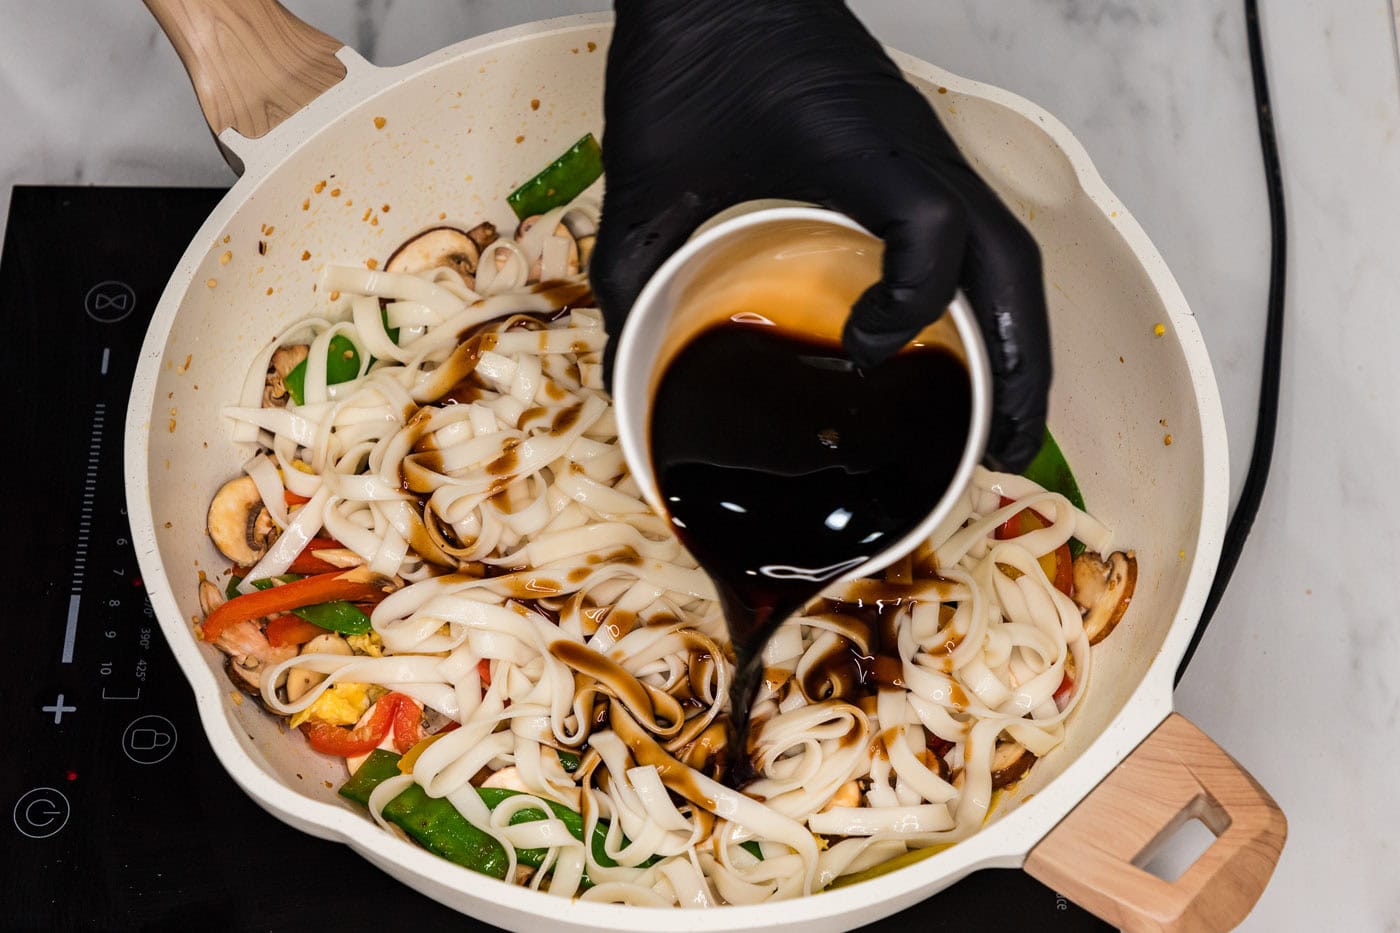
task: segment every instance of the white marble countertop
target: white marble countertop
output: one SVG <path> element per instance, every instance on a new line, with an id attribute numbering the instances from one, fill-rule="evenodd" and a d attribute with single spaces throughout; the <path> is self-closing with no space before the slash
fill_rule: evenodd
<path id="1" fill-rule="evenodd" d="M 1390 472 L 1400 461 L 1400 312 L 1400 262 L 1400 91 L 1390 9 L 1385 0 L 1262 0 L 1263 16 L 1290 213 L 1289 319 L 1280 428 L 1274 470 L 1261 514 L 1225 601 L 1177 697 L 1177 706 L 1249 768 L 1288 812 L 1291 834 L 1276 876 L 1245 928 L 1379 930 L 1400 925 L 1400 886 L 1395 885 L 1400 798 L 1389 783 L 1400 770 L 1400 531 L 1400 488 Z M 1036 100 L 1068 125 L 1158 246 L 1190 301 L 1205 334 L 1225 401 L 1235 490 L 1240 488 L 1252 437 L 1268 256 L 1267 224 L 1240 3 L 1199 0 L 960 0 L 933 5 L 907 0 L 854 0 L 875 34 L 912 54 Z M 68 4 L 0 1 L 0 224 L 14 183 L 223 184 L 233 181 L 214 147 L 175 54 L 139 3 L 87 4 L 78 18 Z M 590 0 L 463 0 L 449 5 L 418 0 L 287 0 L 293 10 L 381 65 L 407 61 L 457 39 L 526 20 L 607 6 Z"/>

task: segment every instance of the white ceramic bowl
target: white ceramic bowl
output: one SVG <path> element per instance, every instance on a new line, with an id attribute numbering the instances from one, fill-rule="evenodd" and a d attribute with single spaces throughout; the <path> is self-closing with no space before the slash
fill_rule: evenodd
<path id="1" fill-rule="evenodd" d="M 837 340 L 850 303 L 879 276 L 882 244 L 849 216 L 808 205 L 758 208 L 706 226 L 660 266 L 638 295 L 621 335 L 614 366 L 613 392 L 620 447 L 645 500 L 660 514 L 667 512 L 657 485 L 648 439 L 653 397 L 660 377 L 681 344 L 734 309 L 721 297 L 736 287 L 752 298 L 756 287 L 764 289 L 764 307 L 782 301 L 785 320 L 800 320 L 810 335 Z M 922 543 L 946 517 L 966 489 L 985 450 L 990 422 L 991 375 L 984 343 L 970 307 L 960 293 L 949 303 L 946 319 L 922 333 L 918 342 L 943 343 L 966 362 L 971 391 L 969 428 L 957 468 L 943 495 L 918 525 L 833 581 L 853 579 L 880 571 Z"/>
<path id="2" fill-rule="evenodd" d="M 183 257 L 154 313 L 132 392 L 125 445 L 128 505 L 139 561 L 162 630 L 189 681 L 212 747 L 239 785 L 271 813 L 313 835 L 343 841 L 410 887 L 488 922 L 515 929 L 600 930 L 829 930 L 859 925 L 915 903 L 980 867 L 1011 867 L 1170 712 L 1171 681 L 1213 577 L 1227 506 L 1226 443 L 1218 395 L 1200 333 L 1163 260 L 1064 127 L 1033 104 L 895 52 L 895 60 L 931 102 L 975 168 L 1019 215 L 1042 246 L 1057 374 L 1049 417 L 1094 512 L 1116 529 L 1116 541 L 1136 547 L 1141 573 L 1131 613 L 1097 652 L 1092 692 L 1069 724 L 1066 742 L 1040 762 L 980 833 L 943 853 L 864 884 L 785 903 L 687 913 L 560 901 L 473 873 L 385 833 L 332 789 L 344 779 L 343 764 L 316 755 L 251 702 L 237 703 L 216 649 L 195 639 L 197 573 L 224 566 L 203 530 L 209 497 L 245 459 L 219 409 L 237 396 L 250 357 L 279 327 L 313 308 L 315 279 L 324 263 L 383 259 L 394 245 L 447 214 L 446 222 L 509 221 L 504 195 L 586 131 L 599 132 L 608 16 L 588 16 L 538 23 L 470 40 L 414 63 L 381 70 L 343 49 L 347 78 L 258 141 L 226 131 L 219 140 L 242 159 L 246 172 L 208 219 Z M 360 221 L 365 206 L 392 205 L 376 227 Z"/>

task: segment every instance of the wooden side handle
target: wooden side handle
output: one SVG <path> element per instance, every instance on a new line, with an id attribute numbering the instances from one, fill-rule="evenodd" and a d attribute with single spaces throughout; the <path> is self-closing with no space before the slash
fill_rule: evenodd
<path id="1" fill-rule="evenodd" d="M 191 79 L 204 114 L 215 137 L 230 127 L 248 139 L 261 137 L 343 78 L 347 70 L 335 54 L 344 44 L 302 22 L 275 0 L 143 0 L 175 47 Z"/>
<path id="2" fill-rule="evenodd" d="M 1023 868 L 1032 876 L 1108 922 L 1128 931 L 1225 931 L 1239 924 L 1256 903 L 1274 870 L 1286 838 L 1285 815 L 1265 790 L 1215 743 L 1181 715 L 1172 714 L 1030 852 Z M 1191 818 L 1200 819 L 1218 838 L 1176 882 L 1166 882 L 1139 868 L 1160 844 Z"/>

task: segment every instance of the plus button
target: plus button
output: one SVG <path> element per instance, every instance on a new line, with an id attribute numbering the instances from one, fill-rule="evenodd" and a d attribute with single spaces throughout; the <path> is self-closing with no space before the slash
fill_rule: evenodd
<path id="1" fill-rule="evenodd" d="M 42 712 L 53 713 L 53 721 L 55 725 L 60 725 L 63 715 L 66 713 L 76 712 L 77 707 L 73 705 L 65 705 L 65 694 L 59 693 L 54 704 L 41 707 Z"/>

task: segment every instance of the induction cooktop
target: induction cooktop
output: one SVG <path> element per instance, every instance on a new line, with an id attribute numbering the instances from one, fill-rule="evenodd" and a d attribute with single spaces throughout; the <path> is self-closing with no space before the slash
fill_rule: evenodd
<path id="1" fill-rule="evenodd" d="M 129 391 L 146 325 L 169 275 L 198 227 L 224 193 L 220 188 L 15 187 L 0 264 L 1 371 L 12 401 L 3 417 L 10 447 L 3 552 L 11 596 L 2 635 L 9 656 L 0 683 L 0 703 L 11 739 L 0 782 L 0 873 L 7 894 L 0 902 L 0 929 L 126 930 L 364 930 L 495 929 L 442 906 L 385 875 L 343 845 L 314 838 L 284 825 L 252 802 L 219 765 L 202 731 L 191 693 L 153 617 L 130 541 L 123 490 L 122 437 Z M 873 931 L 1084 931 L 1109 928 L 1020 871 L 990 870 L 974 874 L 941 894 L 867 928 Z"/>

